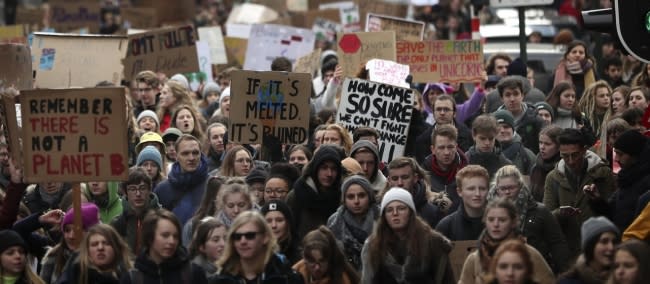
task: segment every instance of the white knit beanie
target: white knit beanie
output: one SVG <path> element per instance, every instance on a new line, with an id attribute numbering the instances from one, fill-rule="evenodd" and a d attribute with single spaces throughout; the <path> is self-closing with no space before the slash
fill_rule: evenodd
<path id="1" fill-rule="evenodd" d="M 399 201 L 405 204 L 412 209 L 413 212 L 417 212 L 414 203 L 411 193 L 406 190 L 402 188 L 396 187 L 391 187 L 387 192 L 382 199 L 380 208 L 382 213 L 388 204 L 394 201 Z"/>

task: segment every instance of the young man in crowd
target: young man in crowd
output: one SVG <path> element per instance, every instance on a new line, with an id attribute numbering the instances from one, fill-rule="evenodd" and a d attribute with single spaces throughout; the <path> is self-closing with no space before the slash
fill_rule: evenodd
<path id="1" fill-rule="evenodd" d="M 497 128 L 497 122 L 493 115 L 481 115 L 475 119 L 472 125 L 472 134 L 475 144 L 465 154 L 470 164 L 475 164 L 483 167 L 488 171 L 490 178 L 494 175 L 498 169 L 506 165 L 512 164 L 512 162 L 505 157 L 496 142 Z"/>
<path id="2" fill-rule="evenodd" d="M 135 78 L 136 83 L 136 87 L 135 91 L 138 93 L 133 96 L 135 101 L 134 106 L 134 116 L 137 117 L 142 111 L 146 110 L 150 110 L 155 112 L 158 104 L 161 87 L 161 83 L 156 73 L 152 71 L 146 70 L 148 71 L 143 71 L 137 74 Z"/>
<path id="3" fill-rule="evenodd" d="M 543 121 L 537 117 L 534 105 L 523 101 L 526 94 L 524 91 L 522 80 L 512 75 L 501 80 L 497 87 L 503 106 L 498 109 L 504 109 L 510 112 L 514 119 L 514 129 L 521 137 L 522 142 L 526 148 L 530 149 L 533 153 L 537 153 L 539 149 L 538 141 L 539 139 L 538 135 L 543 126 Z"/>
<path id="4" fill-rule="evenodd" d="M 357 161 L 363 170 L 365 177 L 368 179 L 376 194 L 386 187 L 387 179 L 379 169 L 379 166 L 381 162 L 377 147 L 369 140 L 359 140 L 352 145 L 350 157 Z"/>
<path id="5" fill-rule="evenodd" d="M 497 120 L 498 126 L 498 130 L 496 138 L 502 148 L 502 152 L 506 158 L 510 160 L 519 170 L 523 174 L 527 176 L 535 163 L 536 159 L 536 155 L 521 143 L 521 138 L 514 130 L 514 119 L 511 113 L 506 110 L 499 110 L 493 114 Z"/>

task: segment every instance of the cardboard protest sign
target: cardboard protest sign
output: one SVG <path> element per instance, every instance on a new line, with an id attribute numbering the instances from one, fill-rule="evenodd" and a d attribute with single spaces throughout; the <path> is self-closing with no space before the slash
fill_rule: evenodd
<path id="1" fill-rule="evenodd" d="M 30 48 L 24 45 L 18 44 L 0 44 L 0 65 L 0 93 L 4 89 L 12 86 L 19 90 L 27 90 L 32 88 L 33 82 L 31 55 Z"/>
<path id="2" fill-rule="evenodd" d="M 2 130 L 2 134 L 6 139 L 8 143 L 8 149 L 11 156 L 20 169 L 22 163 L 21 156 L 22 148 L 20 144 L 20 134 L 18 121 L 20 120 L 19 115 L 16 110 L 15 98 L 19 93 L 14 89 L 5 89 L 0 91 L 0 129 Z"/>
<path id="3" fill-rule="evenodd" d="M 227 59 L 221 27 L 217 26 L 213 27 L 199 27 L 198 29 L 199 39 L 207 43 L 210 49 L 211 64 L 224 64 L 228 63 L 228 59 Z"/>
<path id="4" fill-rule="evenodd" d="M 451 267 L 454 274 L 454 279 L 460 279 L 460 277 L 464 263 L 470 253 L 477 249 L 478 245 L 478 240 L 469 240 L 467 241 L 452 241 L 453 247 L 449 255 Z"/>
<path id="5" fill-rule="evenodd" d="M 366 62 L 371 59 L 382 59 L 396 61 L 395 36 L 395 32 L 390 31 L 386 32 L 367 32 L 343 34 L 338 34 L 338 49 L 337 51 L 339 63 L 342 67 L 343 71 L 343 76 L 348 77 L 353 77 Z"/>
<path id="6" fill-rule="evenodd" d="M 139 0 L 134 7 L 139 8 L 154 8 L 157 21 L 155 27 L 160 24 L 181 23 L 191 20 L 195 17 L 196 11 L 196 6 L 195 1 L 165 0 Z"/>
<path id="7" fill-rule="evenodd" d="M 332 42 L 336 39 L 336 34 L 343 31 L 342 27 L 339 23 L 331 21 L 326 19 L 320 18 L 316 18 L 312 27 L 312 31 L 315 33 L 317 41 L 318 40 Z"/>
<path id="8" fill-rule="evenodd" d="M 292 63 L 299 58 L 310 53 L 313 49 L 315 41 L 315 34 L 310 30 L 278 25 L 268 24 L 257 24 L 252 26 L 251 33 L 248 41 L 248 45 L 244 65 L 244 69 L 262 71 L 270 70 L 271 63 L 277 57 L 282 56 L 288 58 Z"/>
<path id="9" fill-rule="evenodd" d="M 309 0 L 287 0 L 287 9 L 292 12 L 300 12 L 307 11 L 309 8 Z"/>
<path id="10" fill-rule="evenodd" d="M 251 3 L 260 4 L 270 8 L 278 12 L 282 12 L 287 10 L 287 0 L 252 0 Z"/>
<path id="11" fill-rule="evenodd" d="M 125 78 L 131 79 L 141 71 L 148 70 L 165 73 L 170 76 L 177 73 L 187 73 L 199 71 L 199 67 L 196 46 L 197 37 L 193 26 L 180 26 L 158 29 L 138 34 L 133 34 L 128 36 L 128 48 L 126 57 L 123 62 Z"/>
<path id="12" fill-rule="evenodd" d="M 235 64 L 239 66 L 243 66 L 248 44 L 248 40 L 247 39 L 231 37 L 224 37 L 224 43 L 226 50 L 227 55 L 228 53 L 229 63 Z"/>
<path id="13" fill-rule="evenodd" d="M 340 24 L 341 21 L 339 9 L 320 9 L 318 10 L 311 10 L 303 12 L 297 12 L 292 15 L 292 19 L 291 25 L 296 27 L 307 28 L 312 28 L 317 18 L 324 19 Z"/>
<path id="14" fill-rule="evenodd" d="M 407 142 L 408 130 L 412 115 L 415 96 L 413 90 L 385 84 L 358 79 L 346 78 L 342 86 L 342 94 L 335 122 L 345 127 L 352 133 L 358 126 L 367 126 L 377 129 L 380 135 L 379 144 L 379 155 L 382 162 L 389 162 L 395 157 L 402 156 Z"/>
<path id="15" fill-rule="evenodd" d="M 365 28 L 366 14 L 371 13 L 385 15 L 400 18 L 406 18 L 408 10 L 408 5 L 401 4 L 395 3 L 388 3 L 383 1 L 371 0 L 355 0 L 358 7 L 359 13 L 361 16 L 361 26 Z"/>
<path id="16" fill-rule="evenodd" d="M 320 65 L 320 61 L 322 50 L 319 48 L 309 54 L 298 59 L 294 65 L 294 68 L 293 72 L 300 73 L 308 73 L 315 77 L 318 72 Z"/>
<path id="17" fill-rule="evenodd" d="M 16 24 L 24 24 L 29 26 L 29 31 L 38 31 L 45 26 L 43 22 L 45 13 L 42 9 L 38 8 L 27 8 L 18 6 L 16 10 Z"/>
<path id="18" fill-rule="evenodd" d="M 0 44 L 8 43 L 25 44 L 28 42 L 26 36 L 28 27 L 24 25 L 12 25 L 10 26 L 0 26 Z"/>
<path id="19" fill-rule="evenodd" d="M 98 33 L 101 16 L 101 11 L 99 2 L 95 1 L 82 1 L 60 0 L 49 0 L 51 17 L 50 22 L 50 27 L 54 28 L 57 32 L 66 32 L 81 28 L 88 28 L 91 33 Z"/>
<path id="20" fill-rule="evenodd" d="M 405 41 L 401 41 L 397 43 L 397 63 L 406 64 L 410 66 L 410 70 L 413 77 L 413 82 L 466 82 L 479 81 L 482 79 L 483 63 L 483 47 L 480 40 L 455 40 L 451 41 L 421 41 L 417 42 Z"/>
<path id="21" fill-rule="evenodd" d="M 265 23 L 273 21 L 279 18 L 278 12 L 263 5 L 256 4 L 250 3 L 245 3 L 240 5 L 234 6 L 227 19 L 227 23 L 243 23 L 248 24 Z"/>
<path id="22" fill-rule="evenodd" d="M 123 8 L 120 8 L 120 14 L 128 28 L 143 29 L 150 28 L 158 26 L 158 21 L 156 11 L 156 9 L 152 8 L 138 8 L 127 7 Z"/>
<path id="23" fill-rule="evenodd" d="M 23 128 L 22 130 L 24 177 L 30 183 L 61 181 L 66 182 L 101 181 L 115 181 L 126 180 L 128 171 L 126 105 L 124 88 L 57 89 L 23 91 L 20 96 Z"/>
<path id="24" fill-rule="evenodd" d="M 406 81 L 406 79 L 409 74 L 409 66 L 393 62 L 393 61 L 378 59 L 372 59 L 366 63 L 366 67 L 369 71 L 369 80 L 371 81 L 383 83 L 397 86 L 405 88 L 410 88 L 410 85 Z"/>
<path id="25" fill-rule="evenodd" d="M 197 41 L 196 44 L 198 59 L 200 68 L 199 72 L 186 73 L 182 74 L 188 79 L 189 86 L 192 91 L 197 91 L 202 83 L 213 82 L 213 77 L 211 60 L 210 55 L 210 49 L 207 42 Z"/>
<path id="26" fill-rule="evenodd" d="M 121 61 L 125 56 L 127 49 L 127 38 L 123 36 L 77 35 L 68 34 L 35 33 L 32 45 L 32 51 L 34 55 L 32 66 L 36 72 L 35 83 L 38 88 L 87 87 L 92 87 L 101 81 L 108 81 L 118 86 L 122 78 L 122 66 Z"/>
<path id="27" fill-rule="evenodd" d="M 248 39 L 250 35 L 252 26 L 251 24 L 230 23 L 226 23 L 226 35 L 229 37 L 241 38 Z"/>
<path id="28" fill-rule="evenodd" d="M 413 21 L 401 18 L 398 18 L 390 16 L 367 13 L 365 32 L 386 31 L 396 31 L 396 41 L 406 40 L 413 41 L 419 41 L 423 40 L 425 23 L 421 21 Z"/>
<path id="29" fill-rule="evenodd" d="M 231 96 L 231 105 L 229 137 L 233 141 L 240 143 L 261 143 L 268 139 L 278 139 L 281 143 L 296 144 L 304 143 L 308 137 L 309 118 L 310 114 L 311 75 L 303 73 L 293 73 L 270 71 L 266 72 L 244 71 L 234 71 L 231 75 L 231 93 L 236 95 Z"/>

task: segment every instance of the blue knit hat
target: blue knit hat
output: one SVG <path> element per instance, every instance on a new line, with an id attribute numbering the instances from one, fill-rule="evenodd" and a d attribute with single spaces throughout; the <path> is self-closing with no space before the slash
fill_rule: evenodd
<path id="1" fill-rule="evenodd" d="M 156 163 L 161 170 L 163 169 L 162 162 L 162 158 L 160 153 L 156 147 L 150 145 L 142 149 L 137 158 L 137 166 L 141 166 L 145 161 L 152 161 Z"/>

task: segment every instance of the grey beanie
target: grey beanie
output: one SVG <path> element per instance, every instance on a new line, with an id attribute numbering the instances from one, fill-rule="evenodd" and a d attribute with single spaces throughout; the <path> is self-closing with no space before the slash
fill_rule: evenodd
<path id="1" fill-rule="evenodd" d="M 380 208 L 383 215 L 385 209 L 387 205 L 394 201 L 399 201 L 405 204 L 412 209 L 413 212 L 417 212 L 414 203 L 412 195 L 406 190 L 402 188 L 396 187 L 391 187 L 384 195 L 382 199 Z"/>
<path id="2" fill-rule="evenodd" d="M 353 175 L 346 178 L 343 182 L 341 188 L 342 196 L 341 194 L 342 200 L 345 200 L 345 195 L 347 191 L 351 185 L 356 184 L 360 185 L 366 192 L 368 196 L 371 205 L 375 203 L 375 192 L 371 185 L 365 176 L 359 175 Z"/>
<path id="3" fill-rule="evenodd" d="M 379 152 L 377 148 L 373 143 L 368 140 L 359 140 L 351 146 L 350 157 L 353 157 L 356 152 L 362 148 L 368 148 L 374 154 L 378 161 L 379 157 Z"/>
<path id="4" fill-rule="evenodd" d="M 553 108 L 547 103 L 543 101 L 542 101 L 534 104 L 535 112 L 536 113 L 540 110 L 542 109 L 547 110 L 550 114 L 553 121 L 555 118 L 555 113 Z"/>
<path id="5" fill-rule="evenodd" d="M 581 230 L 581 246 L 583 251 L 587 250 L 586 246 L 595 238 L 597 238 L 603 233 L 607 232 L 611 232 L 615 233 L 617 237 L 620 237 L 620 231 L 610 220 L 602 216 L 597 217 L 591 217 L 585 221 L 582 225 Z"/>
<path id="6" fill-rule="evenodd" d="M 145 147 L 144 147 L 138 155 L 137 160 L 137 166 L 141 166 L 145 161 L 152 161 L 156 163 L 161 171 L 165 169 L 163 167 L 162 164 L 162 158 L 160 153 L 156 147 L 150 145 Z"/>
<path id="7" fill-rule="evenodd" d="M 149 117 L 153 119 L 156 123 L 158 127 L 160 126 L 159 119 L 156 113 L 150 110 L 143 110 L 138 116 L 136 120 L 136 121 L 139 125 L 140 120 L 146 117 Z"/>
<path id="8" fill-rule="evenodd" d="M 213 82 L 209 82 L 204 85 L 201 95 L 202 93 L 202 98 L 204 98 L 205 99 L 208 94 L 213 92 L 220 93 L 221 93 L 221 89 L 219 85 Z"/>
<path id="9" fill-rule="evenodd" d="M 169 80 L 175 81 L 181 84 L 186 90 L 190 90 L 189 83 L 188 79 L 182 74 L 178 73 L 169 78 L 171 79 Z"/>

